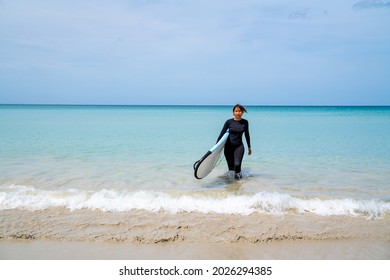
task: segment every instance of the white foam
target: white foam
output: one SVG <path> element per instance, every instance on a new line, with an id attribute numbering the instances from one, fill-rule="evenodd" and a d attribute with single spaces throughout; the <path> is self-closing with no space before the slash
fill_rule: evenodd
<path id="1" fill-rule="evenodd" d="M 145 210 L 154 212 L 163 211 L 171 213 L 188 212 L 232 214 L 248 215 L 254 213 L 263 213 L 277 215 L 282 215 L 290 212 L 299 213 L 310 213 L 323 216 L 339 215 L 356 216 L 365 216 L 369 218 L 376 218 L 390 213 L 390 202 L 371 200 L 337 199 L 331 199 L 325 200 L 317 198 L 305 199 L 293 197 L 289 195 L 276 192 L 262 192 L 238 195 L 228 194 L 223 195 L 210 192 L 195 193 L 170 194 L 165 192 L 149 191 L 137 191 L 133 192 L 103 189 L 99 191 L 91 191 L 71 189 L 58 191 L 37 189 L 33 187 L 11 185 L 13 186 L 0 187 L 0 210 L 16 209 L 31 210 L 41 210 L 53 207 L 64 207 L 71 210 L 85 209 L 118 212 L 134 210 Z"/>

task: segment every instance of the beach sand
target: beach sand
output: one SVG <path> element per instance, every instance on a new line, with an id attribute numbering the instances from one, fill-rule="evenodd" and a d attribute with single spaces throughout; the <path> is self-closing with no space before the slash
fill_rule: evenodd
<path id="1" fill-rule="evenodd" d="M 0 212 L 0 259 L 19 260 L 44 259 L 70 259 L 74 260 L 89 259 L 135 259 L 139 260 L 158 259 L 172 260 L 177 259 L 197 259 L 201 260 L 218 259 L 266 259 L 283 260 L 351 259 L 390 260 L 390 217 L 371 219 L 365 217 L 333 216 L 326 217 L 307 213 L 303 214 L 291 213 L 280 216 L 261 214 L 253 214 L 248 216 L 219 214 L 185 213 L 170 214 L 165 212 L 154 213 L 146 211 L 110 212 L 83 210 L 70 211 L 63 208 L 52 208 L 40 211 L 6 210 Z"/>

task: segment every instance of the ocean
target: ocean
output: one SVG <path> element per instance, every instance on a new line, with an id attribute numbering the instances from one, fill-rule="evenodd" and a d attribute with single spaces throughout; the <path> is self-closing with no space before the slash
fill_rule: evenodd
<path id="1" fill-rule="evenodd" d="M 253 155 L 248 156 L 245 142 L 246 153 L 242 164 L 244 178 L 238 181 L 231 178 L 227 172 L 227 164 L 223 157 L 215 168 L 206 178 L 199 180 L 194 177 L 193 164 L 214 145 L 225 121 L 232 116 L 232 106 L 120 106 L 0 105 L 0 214 L 10 210 L 33 211 L 48 211 L 56 209 L 108 212 L 128 212 L 138 210 L 154 213 L 178 214 L 183 213 L 252 215 L 257 213 L 275 216 L 294 214 L 307 214 L 319 216 L 363 217 L 369 219 L 377 219 L 390 214 L 390 107 L 297 107 L 248 106 L 243 118 L 249 121 Z"/>

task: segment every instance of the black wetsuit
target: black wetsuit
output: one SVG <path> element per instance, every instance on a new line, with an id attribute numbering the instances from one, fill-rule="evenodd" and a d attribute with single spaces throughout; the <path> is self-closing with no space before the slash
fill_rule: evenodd
<path id="1" fill-rule="evenodd" d="M 235 171 L 236 174 L 239 174 L 241 171 L 241 165 L 245 151 L 242 139 L 242 135 L 245 134 L 245 138 L 247 143 L 248 148 L 251 148 L 250 141 L 249 128 L 249 124 L 247 120 L 243 119 L 236 121 L 233 118 L 226 121 L 218 138 L 219 141 L 226 132 L 229 128 L 229 136 L 224 149 L 224 153 L 228 166 L 229 170 Z"/>

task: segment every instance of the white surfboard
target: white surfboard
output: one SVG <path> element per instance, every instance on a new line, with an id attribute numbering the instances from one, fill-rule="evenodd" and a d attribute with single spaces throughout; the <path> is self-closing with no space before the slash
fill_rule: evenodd
<path id="1" fill-rule="evenodd" d="M 229 131 L 227 131 L 223 136 L 205 155 L 198 161 L 194 163 L 194 175 L 197 179 L 201 179 L 205 177 L 213 170 L 217 163 L 219 159 L 224 148 L 224 147 L 229 135 Z"/>

